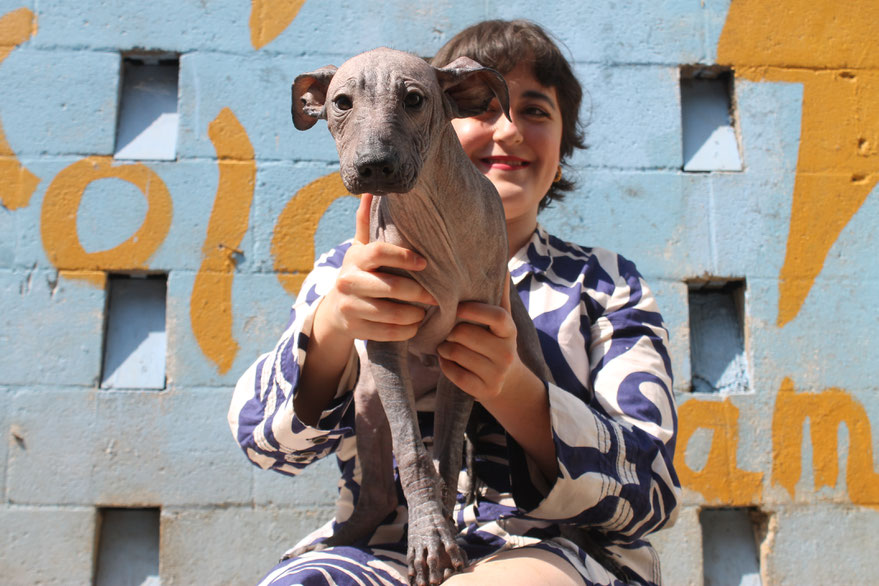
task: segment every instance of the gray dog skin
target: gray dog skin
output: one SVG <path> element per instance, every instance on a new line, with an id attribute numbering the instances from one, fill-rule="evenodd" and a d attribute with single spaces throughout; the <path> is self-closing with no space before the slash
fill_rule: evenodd
<path id="1" fill-rule="evenodd" d="M 297 550 L 293 555 L 337 545 L 349 545 L 370 535 L 397 505 L 391 448 L 396 456 L 401 482 L 408 506 L 408 548 L 409 580 L 414 585 L 438 584 L 466 565 L 465 556 L 457 544 L 451 518 L 462 461 L 463 439 L 473 400 L 450 382 L 437 369 L 436 348 L 457 324 L 456 311 L 460 301 L 478 301 L 499 305 L 506 280 L 508 251 L 504 210 L 494 185 L 477 170 L 463 150 L 449 120 L 483 113 L 495 96 L 509 119 L 509 97 L 502 75 L 463 56 L 444 68 L 435 68 L 413 54 L 382 48 L 357 55 L 338 68 L 331 66 L 297 76 L 292 88 L 294 126 L 301 131 L 312 127 L 318 119 L 325 119 L 337 145 L 342 180 L 351 194 L 374 193 L 370 216 L 370 240 L 388 242 L 414 250 L 428 260 L 425 270 L 405 274 L 420 283 L 439 304 L 425 307 L 426 315 L 415 337 L 405 342 L 368 342 L 354 394 L 357 453 L 362 472 L 361 490 L 352 516 L 325 542 Z M 549 379 L 532 322 L 514 289 L 510 295 L 522 361 L 542 377 Z M 421 404 L 423 388 L 435 389 L 435 435 L 432 455 L 423 444 L 416 415 L 416 399 Z"/>

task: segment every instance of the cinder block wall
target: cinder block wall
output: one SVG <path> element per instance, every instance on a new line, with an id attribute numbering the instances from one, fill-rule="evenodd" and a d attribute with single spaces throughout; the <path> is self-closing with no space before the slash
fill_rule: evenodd
<path id="1" fill-rule="evenodd" d="M 428 56 L 463 26 L 485 18 L 531 17 L 565 42 L 588 94 L 584 106 L 590 148 L 575 160 L 581 188 L 541 217 L 547 228 L 575 242 L 615 249 L 635 261 L 657 293 L 672 339 L 680 431 L 676 461 L 685 496 L 678 524 L 656 536 L 668 584 L 695 584 L 758 574 L 764 584 L 879 582 L 870 545 L 879 531 L 876 370 L 879 287 L 879 197 L 879 8 L 872 2 L 722 0 L 618 3 L 561 1 L 535 7 L 534 2 L 345 2 L 337 0 L 110 3 L 93 0 L 0 0 L 0 462 L 0 580 L 5 584 L 108 584 L 99 554 L 107 509 L 149 509 L 157 520 L 158 573 L 163 584 L 245 584 L 254 582 L 295 539 L 330 515 L 336 480 L 332 461 L 292 479 L 250 467 L 227 430 L 226 413 L 233 383 L 258 353 L 271 347 L 286 321 L 291 300 L 317 251 L 350 235 L 355 204 L 333 174 L 338 157 L 323 127 L 298 134 L 289 121 L 289 86 L 295 75 L 383 44 Z M 165 276 L 165 388 L 102 389 L 109 288 L 117 274 Z M 114 161 L 124 59 L 133 55 L 178 59 L 176 160 Z M 742 170 L 686 172 L 683 141 L 688 96 L 682 92 L 681 67 L 732 72 L 730 125 Z M 692 392 L 695 378 L 730 367 L 736 365 L 736 392 Z M 691 314 L 690 305 L 727 295 L 726 309 Z"/>

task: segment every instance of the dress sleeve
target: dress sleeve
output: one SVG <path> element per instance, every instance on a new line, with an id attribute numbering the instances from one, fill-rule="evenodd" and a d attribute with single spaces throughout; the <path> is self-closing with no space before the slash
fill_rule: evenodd
<path id="1" fill-rule="evenodd" d="M 345 243 L 322 256 L 306 279 L 292 308 L 289 323 L 273 350 L 260 356 L 245 372 L 237 382 L 228 414 L 231 431 L 248 458 L 262 469 L 273 469 L 294 476 L 312 462 L 336 451 L 342 439 L 352 434 L 353 430 L 345 424 L 347 411 L 353 407 L 352 392 L 359 368 L 356 351 L 352 351 L 333 400 L 314 427 L 304 424 L 295 414 L 293 398 L 298 390 L 300 373 L 306 359 L 314 312 L 334 281 L 349 243 Z"/>
<path id="2" fill-rule="evenodd" d="M 610 542 L 632 543 L 653 531 L 674 523 L 681 489 L 673 467 L 674 444 L 677 425 L 667 333 L 652 294 L 632 263 L 608 251 L 593 249 L 595 270 L 587 269 L 577 309 L 568 314 L 569 335 L 562 334 L 558 351 L 546 357 L 553 373 L 560 373 L 555 383 L 547 383 L 551 420 L 560 474 L 552 486 L 534 490 L 533 473 L 531 493 L 544 495 L 529 500 L 535 506 L 526 512 L 529 517 L 571 524 L 602 533 Z"/>

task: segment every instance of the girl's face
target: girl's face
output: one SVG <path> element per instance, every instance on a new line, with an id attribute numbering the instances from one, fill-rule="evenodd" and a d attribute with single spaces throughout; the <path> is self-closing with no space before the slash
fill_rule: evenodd
<path id="1" fill-rule="evenodd" d="M 555 88 L 544 87 L 535 79 L 528 65 L 520 65 L 504 76 L 510 92 L 510 112 L 512 121 L 506 119 L 495 98 L 487 112 L 471 118 L 454 119 L 452 123 L 465 152 L 478 169 L 490 179 L 500 193 L 509 229 L 518 224 L 529 235 L 536 225 L 538 205 L 551 186 L 559 165 L 562 133 L 562 119 Z"/>

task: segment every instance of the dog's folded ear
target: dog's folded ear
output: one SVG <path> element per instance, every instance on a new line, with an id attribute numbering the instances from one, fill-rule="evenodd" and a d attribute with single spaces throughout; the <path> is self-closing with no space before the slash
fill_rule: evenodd
<path id="1" fill-rule="evenodd" d="M 334 65 L 330 65 L 309 73 L 305 73 L 296 77 L 292 86 L 292 102 L 291 109 L 294 126 L 299 130 L 306 130 L 312 127 L 318 119 L 326 119 L 325 105 L 328 87 L 337 69 Z"/>
<path id="2" fill-rule="evenodd" d="M 476 116 L 486 111 L 493 98 L 497 97 L 500 105 L 506 117 L 510 120 L 509 105 L 509 92 L 505 81 L 502 75 L 494 69 L 484 67 L 472 59 L 462 56 L 442 68 L 435 68 L 437 78 L 451 108 L 452 118 Z"/>

